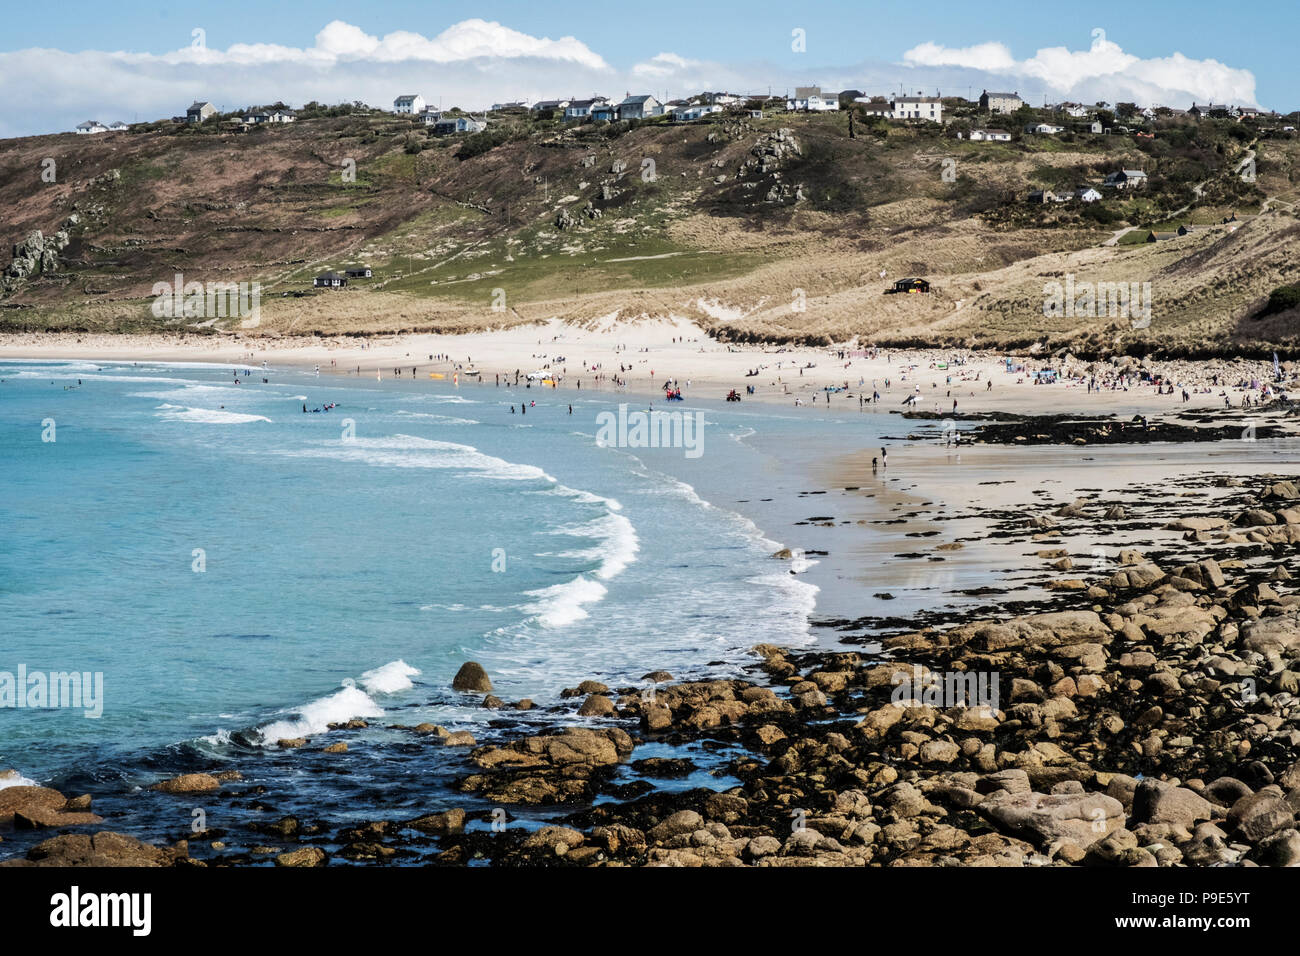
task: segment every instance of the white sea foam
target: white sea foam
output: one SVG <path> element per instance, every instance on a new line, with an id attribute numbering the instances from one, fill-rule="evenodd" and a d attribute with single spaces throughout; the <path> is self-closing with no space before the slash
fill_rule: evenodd
<path id="1" fill-rule="evenodd" d="M 480 402 L 467 399 L 460 395 L 449 394 L 445 395 L 423 395 L 417 396 L 423 400 L 439 403 L 452 404 L 479 404 Z"/>
<path id="2" fill-rule="evenodd" d="M 331 723 L 342 723 L 354 718 L 377 718 L 383 716 L 383 710 L 366 692 L 356 686 L 344 686 L 340 690 L 311 702 L 293 712 L 296 716 L 289 716 L 256 728 L 262 745 L 274 745 L 278 740 L 305 737 L 325 732 Z"/>
<path id="3" fill-rule="evenodd" d="M 247 390 L 236 386 L 194 385 L 188 387 L 156 391 L 131 392 L 129 397 L 154 399 L 163 402 L 185 402 L 196 399 L 203 400 L 245 398 L 248 394 Z M 258 397 L 265 397 L 266 392 L 260 392 Z"/>
<path id="4" fill-rule="evenodd" d="M 363 673 L 358 681 L 369 693 L 390 694 L 409 689 L 414 686 L 410 678 L 419 675 L 420 671 L 401 660 L 397 660 Z"/>
<path id="5" fill-rule="evenodd" d="M 239 413 L 221 409 L 208 409 L 165 404 L 158 406 L 160 418 L 170 421 L 212 424 L 237 424 L 261 421 L 270 423 L 270 419 L 259 415 Z"/>
<path id="6" fill-rule="evenodd" d="M 155 383 L 178 385 L 192 384 L 188 380 L 171 377 L 136 375 L 112 375 L 55 370 L 45 371 L 27 371 L 23 370 L 7 377 L 22 379 L 65 381 L 75 380 L 140 383 Z"/>
<path id="7" fill-rule="evenodd" d="M 402 417 L 433 421 L 443 424 L 466 425 L 481 424 L 476 420 L 428 413 L 399 410 L 396 415 Z"/>
<path id="8" fill-rule="evenodd" d="M 582 574 L 567 582 L 536 590 L 525 592 L 528 596 L 538 598 L 535 602 L 525 606 L 524 610 L 535 616 L 537 622 L 546 628 L 558 628 L 568 626 L 586 618 L 589 614 L 583 605 L 599 602 L 608 591 L 604 585 Z"/>
<path id="9" fill-rule="evenodd" d="M 619 503 L 610 499 L 604 499 L 612 510 L 583 524 L 559 529 L 551 534 L 600 539 L 600 544 L 589 550 L 562 552 L 560 556 L 600 561 L 600 566 L 594 573 L 603 580 L 608 580 L 618 575 L 635 560 L 640 546 L 635 528 L 630 520 L 618 512 Z"/>
<path id="10" fill-rule="evenodd" d="M 346 679 L 340 689 L 299 708 L 285 711 L 283 716 L 255 729 L 256 738 L 263 745 L 274 745 L 278 740 L 312 736 L 327 731 L 330 724 L 342 723 L 355 718 L 377 718 L 383 716 L 384 710 L 371 695 L 395 694 L 413 687 L 412 677 L 420 675 L 420 671 L 399 659 L 364 672 L 357 680 Z M 229 743 L 231 737 L 227 731 L 221 729 L 215 734 L 202 739 L 211 744 Z"/>
<path id="11" fill-rule="evenodd" d="M 472 446 L 399 434 L 383 438 L 357 438 L 347 441 L 336 440 L 302 448 L 281 450 L 277 453 L 287 457 L 324 458 L 356 462 L 378 467 L 457 469 L 471 471 L 478 477 L 501 480 L 556 480 L 536 466 L 513 463 L 484 453 Z"/>
<path id="12" fill-rule="evenodd" d="M 0 776 L 0 790 L 17 786 L 38 786 L 37 782 L 15 771 L 10 775 Z"/>

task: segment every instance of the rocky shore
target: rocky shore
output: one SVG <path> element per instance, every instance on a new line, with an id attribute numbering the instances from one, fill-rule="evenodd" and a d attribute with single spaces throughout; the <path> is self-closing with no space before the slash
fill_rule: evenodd
<path id="1" fill-rule="evenodd" d="M 879 635 L 880 649 L 803 652 L 758 643 L 749 678 L 676 682 L 664 671 L 646 674 L 639 686 L 611 688 L 595 680 L 567 689 L 540 731 L 484 742 L 429 724 L 403 729 L 417 745 L 458 748 L 464 767 L 454 786 L 464 801 L 442 800 L 426 814 L 399 817 L 376 806 L 373 818 L 342 828 L 272 812 L 249 833 L 184 832 L 164 848 L 100 828 L 89 799 L 23 785 L 0 790 L 0 824 L 63 831 L 0 866 L 198 866 L 366 864 L 632 866 L 1284 866 L 1300 863 L 1300 606 L 1290 567 L 1300 535 L 1300 479 L 1271 476 L 1247 479 L 1205 477 L 1217 509 L 1198 496 L 1161 496 L 1145 514 L 1098 497 L 1061 506 L 1045 503 L 1004 519 L 994 533 L 1017 535 L 1039 560 L 1054 606 L 1034 613 L 987 614 Z M 230 770 L 158 781 L 156 799 L 262 802 L 271 810 L 276 797 Z M 671 780 L 694 774 L 698 753 L 718 754 L 727 788 L 663 788 L 619 775 L 632 762 L 644 776 Z M 1131 545 L 1077 570 L 1090 551 L 1071 545 L 1101 522 L 1123 531 Z M 493 697 L 489 675 L 471 663 L 457 676 L 456 689 L 504 712 L 532 705 Z M 312 740 L 281 741 L 283 748 L 313 747 L 340 754 L 364 721 L 352 721 Z M 1179 542 L 1176 548 L 1152 546 L 1152 526 Z M 648 742 L 655 755 L 636 757 Z"/>
<path id="2" fill-rule="evenodd" d="M 1023 415 L 996 412 L 973 415 L 915 412 L 901 413 L 905 420 L 952 421 L 976 421 L 980 423 L 961 435 L 961 441 L 982 444 L 1076 445 L 1131 444 L 1158 442 L 1207 442 L 1242 439 L 1259 440 L 1294 436 L 1300 432 L 1300 407 L 1275 399 L 1265 406 L 1224 408 L 1212 412 L 1174 408 L 1160 415 L 1134 416 L 1063 414 Z M 912 433 L 905 436 L 909 440 L 922 440 L 935 437 L 931 434 Z"/>

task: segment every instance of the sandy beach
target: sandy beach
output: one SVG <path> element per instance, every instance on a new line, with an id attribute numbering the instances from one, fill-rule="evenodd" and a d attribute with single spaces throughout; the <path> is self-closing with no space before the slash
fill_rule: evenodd
<path id="1" fill-rule="evenodd" d="M 1154 385 L 1137 380 L 1137 358 L 1095 363 L 1070 357 L 943 350 L 871 350 L 869 342 L 830 347 L 787 347 L 725 344 L 711 340 L 699 326 L 685 321 L 613 322 L 590 328 L 552 322 L 470 334 L 280 339 L 221 336 L 14 334 L 0 336 L 0 358 L 97 360 L 119 362 L 208 362 L 249 367 L 272 366 L 319 367 L 321 374 L 427 379 L 431 374 L 473 389 L 516 380 L 536 371 L 560 372 L 557 391 L 591 389 L 654 398 L 668 381 L 674 381 L 687 400 L 720 399 L 735 388 L 744 400 L 780 403 L 811 411 L 850 403 L 868 405 L 878 391 L 881 411 L 897 410 L 908 396 L 916 395 L 914 410 L 937 413 L 969 415 L 991 412 L 1022 414 L 1155 414 L 1224 408 L 1225 398 L 1236 407 L 1274 377 L 1271 360 L 1149 361 L 1145 367 L 1174 385 L 1174 394 L 1160 394 Z M 1051 384 L 1034 384 L 1039 369 L 1057 369 L 1061 379 Z M 1084 381 L 1095 375 L 1100 388 L 1090 392 Z M 1131 376 L 1118 382 L 1118 372 L 1127 366 Z M 478 380 L 464 374 L 468 368 L 480 372 Z"/>

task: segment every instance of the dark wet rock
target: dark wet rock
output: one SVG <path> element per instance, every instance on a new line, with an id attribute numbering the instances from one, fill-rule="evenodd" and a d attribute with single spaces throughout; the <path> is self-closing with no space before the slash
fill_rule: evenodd
<path id="1" fill-rule="evenodd" d="M 476 662 L 469 661 L 462 665 L 453 679 L 452 688 L 458 691 L 488 694 L 493 690 L 493 686 L 484 668 Z"/>
<path id="2" fill-rule="evenodd" d="M 275 866 L 280 867 L 317 867 L 326 865 L 327 855 L 323 850 L 317 847 L 305 847 L 292 851 L 278 854 L 275 859 Z"/>
<path id="3" fill-rule="evenodd" d="M 440 834 L 457 833 L 464 829 L 466 818 L 464 809 L 456 808 L 451 810 L 426 815 L 407 822 L 405 826 L 425 833 Z"/>
<path id="4" fill-rule="evenodd" d="M 578 710 L 578 715 L 585 717 L 606 717 L 615 715 L 615 708 L 613 702 L 607 697 L 600 693 L 592 693 L 584 702 Z"/>
<path id="5" fill-rule="evenodd" d="M 92 835 L 84 834 L 69 834 L 57 836 L 36 845 L 29 850 L 25 859 L 5 860 L 0 866 L 81 867 L 163 867 L 175 865 L 180 860 L 188 858 L 188 846 L 184 841 L 170 848 L 161 848 L 147 844 L 124 834 L 104 831 Z"/>
<path id="6" fill-rule="evenodd" d="M 179 776 L 153 784 L 150 789 L 172 794 L 208 792 L 220 789 L 221 783 L 215 776 L 204 773 L 192 773 Z"/>
<path id="7" fill-rule="evenodd" d="M 19 828 L 30 829 L 94 824 L 102 822 L 102 818 L 89 811 L 89 797 L 79 799 L 85 806 L 70 807 L 70 801 L 64 795 L 50 788 L 34 786 L 14 786 L 0 789 L 0 823 L 10 823 Z"/>

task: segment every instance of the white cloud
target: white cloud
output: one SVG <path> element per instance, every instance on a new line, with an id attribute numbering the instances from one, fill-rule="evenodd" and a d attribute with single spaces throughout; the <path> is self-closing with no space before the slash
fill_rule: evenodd
<path id="1" fill-rule="evenodd" d="M 433 104 L 481 109 L 496 101 L 648 92 L 673 98 L 704 90 L 781 93 L 801 84 L 882 93 L 898 88 L 899 63 L 813 64 L 799 72 L 760 61 L 724 63 L 694 60 L 667 50 L 623 68 L 616 68 L 575 36 L 535 37 L 494 22 L 470 18 L 429 37 L 403 30 L 377 37 L 339 19 L 326 24 L 307 47 L 263 43 L 235 44 L 225 49 L 190 46 L 164 54 L 36 49 L 0 52 L 0 137 L 71 130 L 81 120 L 148 120 L 180 114 L 193 99 L 205 99 L 229 110 L 281 100 L 295 107 L 311 100 L 333 103 L 357 100 L 385 108 L 397 94 L 420 92 Z M 1132 56 L 1100 34 L 1088 50 L 1047 47 L 1020 61 L 999 41 L 953 49 L 928 41 L 903 53 L 907 88 L 951 92 L 1005 87 L 1029 95 L 1093 102 L 1102 99 L 1187 106 L 1194 100 L 1256 105 L 1254 75 L 1212 60 L 1192 60 L 1180 54 L 1148 59 Z"/>
<path id="2" fill-rule="evenodd" d="M 197 44 L 161 54 L 148 53 L 30 49 L 0 53 L 0 94 L 10 106 L 0 116 L 0 137 L 68 130 L 86 118 L 135 121 L 179 115 L 192 99 L 204 99 L 230 110 L 280 100 L 295 106 L 311 100 L 334 103 L 357 100 L 386 107 L 398 93 L 421 91 L 430 102 L 480 109 L 497 100 L 580 94 L 623 87 L 626 81 L 599 55 L 575 37 L 535 37 L 494 22 L 471 19 L 454 24 L 432 38 L 403 30 L 376 37 L 351 24 L 335 19 L 318 32 L 311 47 L 239 43 L 222 50 Z"/>
<path id="3" fill-rule="evenodd" d="M 1093 41 L 1087 50 L 1071 50 L 1065 47 L 1042 48 L 1025 60 L 1016 60 L 1005 44 L 990 42 L 964 48 L 949 48 L 927 41 L 903 53 L 904 63 L 919 68 L 943 68 L 968 70 L 986 77 L 950 73 L 942 80 L 958 87 L 972 81 L 1039 92 L 1050 97 L 1094 101 L 1101 99 L 1188 106 L 1195 100 L 1257 105 L 1255 76 L 1248 70 L 1233 68 L 1212 59 L 1196 60 L 1177 53 L 1167 57 L 1144 59 L 1126 52 L 1099 29 L 1093 31 Z"/>
<path id="4" fill-rule="evenodd" d="M 951 66 L 990 71 L 1004 70 L 1015 66 L 1015 59 L 1004 44 L 991 42 L 963 48 L 947 48 L 931 42 L 925 42 L 904 53 L 904 62 L 917 66 L 927 66 L 936 67 Z"/>
<path id="5" fill-rule="evenodd" d="M 704 65 L 697 61 L 689 61 L 679 55 L 668 52 L 661 52 L 649 60 L 635 64 L 632 68 L 633 75 L 655 78 L 671 77 L 689 69 Z"/>
<path id="6" fill-rule="evenodd" d="M 568 62 L 592 69 L 609 69 L 607 62 L 571 35 L 557 40 L 534 37 L 496 23 L 473 18 L 455 24 L 431 39 L 410 31 L 395 31 L 380 38 L 366 33 L 357 26 L 335 19 L 317 33 L 313 47 L 297 48 L 274 44 L 234 44 L 224 51 L 194 45 L 162 55 L 130 53 L 112 54 L 137 65 L 155 62 L 211 66 L 292 63 L 326 66 L 346 61 L 451 63 L 482 58 L 535 58 Z"/>

